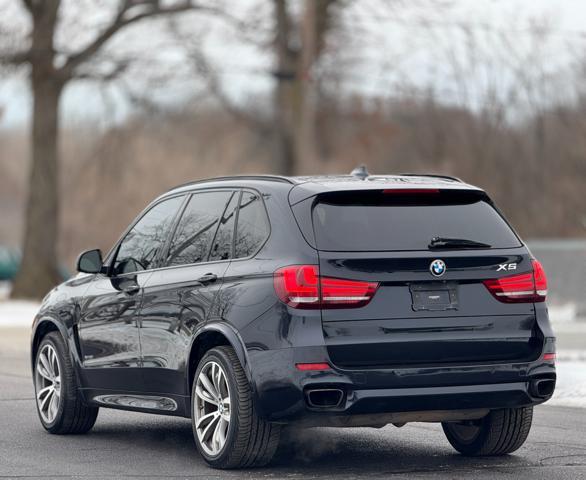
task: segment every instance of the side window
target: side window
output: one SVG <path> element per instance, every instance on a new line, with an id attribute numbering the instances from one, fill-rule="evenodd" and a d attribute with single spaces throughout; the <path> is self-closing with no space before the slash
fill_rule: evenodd
<path id="1" fill-rule="evenodd" d="M 163 201 L 154 206 L 146 213 L 142 217 L 127 234 L 120 244 L 114 264 L 113 271 L 114 275 L 151 269 L 153 263 L 162 247 L 163 247 L 176 214 L 185 197 L 175 197 L 168 200 Z"/>
<path id="2" fill-rule="evenodd" d="M 264 206 L 261 199 L 258 194 L 244 191 L 242 195 L 238 217 L 236 241 L 235 244 L 235 258 L 241 258 L 250 256 L 254 254 L 265 240 L 269 233 L 269 225 Z"/>
<path id="3" fill-rule="evenodd" d="M 221 192 L 205 192 L 193 194 L 183 214 L 172 239 L 167 259 L 167 265 L 173 266 L 198 263 L 207 260 L 209 249 L 220 219 L 233 192 L 223 191 Z"/>
<path id="4" fill-rule="evenodd" d="M 233 193 L 226 209 L 222 217 L 215 237 L 213 241 L 209 259 L 211 261 L 226 260 L 232 257 L 232 244 L 236 214 L 240 192 L 238 191 Z"/>

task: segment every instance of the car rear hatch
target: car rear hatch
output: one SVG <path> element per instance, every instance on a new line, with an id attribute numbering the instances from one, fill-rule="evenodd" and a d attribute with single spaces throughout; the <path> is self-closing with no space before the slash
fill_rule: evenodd
<path id="1" fill-rule="evenodd" d="M 359 285 L 369 282 L 373 288 L 369 298 L 346 303 L 322 302 L 323 333 L 331 361 L 337 366 L 347 368 L 380 368 L 402 366 L 434 366 L 528 361 L 536 359 L 541 351 L 543 339 L 536 323 L 534 303 L 535 286 L 526 286 L 527 279 L 534 280 L 532 259 L 528 251 L 484 193 L 476 190 L 394 188 L 373 190 L 330 192 L 314 197 L 311 202 L 314 240 L 319 253 L 319 277 L 351 280 Z"/>

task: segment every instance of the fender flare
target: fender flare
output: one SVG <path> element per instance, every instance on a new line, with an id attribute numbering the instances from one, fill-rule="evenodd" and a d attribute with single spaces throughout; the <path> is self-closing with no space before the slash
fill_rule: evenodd
<path id="1" fill-rule="evenodd" d="M 212 332 L 222 334 L 228 341 L 230 345 L 234 350 L 242 366 L 248 381 L 254 391 L 254 385 L 251 374 L 247 351 L 244 342 L 239 334 L 231 325 L 222 322 L 214 322 L 205 325 L 195 333 L 190 344 L 186 361 L 186 380 L 187 390 L 190 394 L 189 386 L 191 374 L 189 360 L 191 354 L 199 339 L 203 334 Z"/>
<path id="2" fill-rule="evenodd" d="M 73 333 L 62 323 L 49 316 L 44 316 L 35 321 L 32 329 L 30 355 L 31 363 L 31 370 L 34 371 L 35 355 L 36 353 L 35 344 L 37 340 L 37 335 L 40 327 L 47 324 L 51 324 L 60 334 L 66 344 L 69 351 L 70 359 L 72 363 L 78 382 L 80 381 L 79 374 L 80 360 L 73 336 Z"/>
<path id="3" fill-rule="evenodd" d="M 35 321 L 32 329 L 30 354 L 31 360 L 31 366 L 34 367 L 35 355 L 35 345 L 37 342 L 37 336 L 40 328 L 46 324 L 50 324 L 57 330 L 67 343 L 68 339 L 67 333 L 65 328 L 62 324 L 51 317 L 42 317 Z"/>

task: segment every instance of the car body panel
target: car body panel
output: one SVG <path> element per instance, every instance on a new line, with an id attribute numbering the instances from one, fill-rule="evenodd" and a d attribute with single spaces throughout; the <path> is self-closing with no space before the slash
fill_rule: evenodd
<path id="1" fill-rule="evenodd" d="M 497 273 L 500 264 L 515 263 L 519 272 L 532 271 L 529 252 L 523 247 L 513 249 L 496 251 L 388 252 L 319 252 L 320 272 L 322 276 L 377 282 L 379 286 L 371 302 L 358 309 L 326 309 L 322 311 L 325 338 L 331 360 L 337 365 L 344 367 L 409 365 L 416 364 L 425 365 L 461 362 L 473 364 L 490 360 L 498 362 L 535 360 L 540 355 L 543 339 L 536 330 L 535 309 L 533 303 L 508 304 L 497 301 L 481 282 L 485 279 L 503 276 L 510 272 Z M 449 307 L 431 305 L 421 310 L 416 307 L 417 296 L 426 292 L 433 298 L 445 293 L 451 303 Z M 448 268 L 440 280 L 430 273 L 430 264 L 437 258 L 442 259 Z"/>
<path id="2" fill-rule="evenodd" d="M 230 261 L 222 261 L 189 265 L 178 268 L 164 268 L 153 272 L 145 287 L 143 305 L 139 314 L 143 380 L 145 390 L 149 392 L 183 395 L 189 395 L 184 380 L 193 335 L 206 321 L 222 282 Z M 210 283 L 202 283 L 197 279 L 211 274 L 217 276 L 217 280 Z"/>
<path id="3" fill-rule="evenodd" d="M 140 371 L 141 363 L 141 349 L 138 319 L 137 315 L 142 303 L 144 284 L 151 275 L 149 270 L 132 275 L 126 275 L 119 277 L 110 277 L 100 274 L 96 275 L 80 302 L 80 314 L 78 326 L 79 341 L 81 349 L 82 363 L 87 383 L 99 388 L 141 390 L 143 382 Z M 116 375 L 112 375 L 111 369 L 117 369 Z"/>

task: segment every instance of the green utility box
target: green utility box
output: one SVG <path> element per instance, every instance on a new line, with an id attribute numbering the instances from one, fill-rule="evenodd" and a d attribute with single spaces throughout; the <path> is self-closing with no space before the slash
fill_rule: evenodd
<path id="1" fill-rule="evenodd" d="M 8 281 L 13 280 L 18 270 L 20 263 L 20 254 L 17 250 L 6 247 L 0 246 L 0 281 Z"/>

